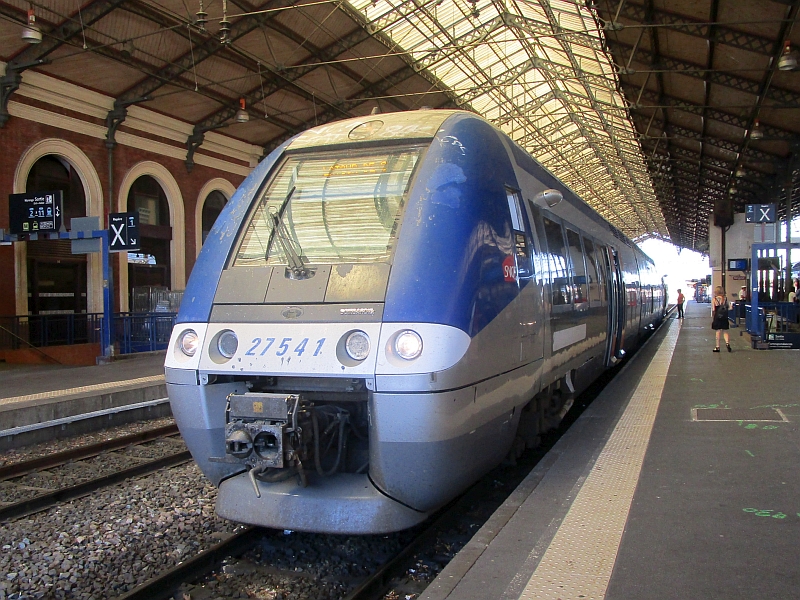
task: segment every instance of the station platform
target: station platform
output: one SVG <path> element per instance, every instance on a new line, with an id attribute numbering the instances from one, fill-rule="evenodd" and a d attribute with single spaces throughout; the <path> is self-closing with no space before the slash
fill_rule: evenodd
<path id="1" fill-rule="evenodd" d="M 148 417 L 158 417 L 169 414 L 169 404 L 157 402 L 167 397 L 164 379 L 164 352 L 156 352 L 113 361 L 104 365 L 78 367 L 58 365 L 11 365 L 0 362 L 0 450 L 92 430 L 101 419 L 108 426 Z M 57 436 L 40 425 L 50 423 L 59 429 Z M 97 419 L 76 419 L 82 416 L 96 413 Z"/>
<path id="2" fill-rule="evenodd" d="M 429 586 L 420 600 L 613 599 L 792 598 L 800 591 L 800 468 L 800 398 L 797 393 L 800 356 L 796 350 L 752 350 L 749 335 L 730 328 L 732 352 L 712 353 L 714 333 L 710 328 L 710 304 L 688 303 L 685 320 L 669 319 L 624 367 L 490 519 Z"/>

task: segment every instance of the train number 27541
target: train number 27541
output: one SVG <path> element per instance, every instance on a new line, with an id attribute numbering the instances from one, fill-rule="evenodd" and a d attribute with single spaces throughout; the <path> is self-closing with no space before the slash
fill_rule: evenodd
<path id="1" fill-rule="evenodd" d="M 246 356 L 265 356 L 274 345 L 274 352 L 276 356 L 281 357 L 285 356 L 294 344 L 292 337 L 283 338 L 276 346 L 275 343 L 278 338 L 261 338 L 257 337 L 251 340 L 251 346 L 245 353 Z M 300 357 L 306 352 L 309 342 L 309 338 L 304 338 L 290 351 Z M 320 338 L 316 343 L 312 356 L 319 356 L 327 338 Z"/>

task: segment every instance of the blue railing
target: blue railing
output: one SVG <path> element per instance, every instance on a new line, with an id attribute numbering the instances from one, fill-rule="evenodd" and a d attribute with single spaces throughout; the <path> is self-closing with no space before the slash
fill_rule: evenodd
<path id="1" fill-rule="evenodd" d="M 14 350 L 24 348 L 101 342 L 103 319 L 102 313 L 88 313 L 84 314 L 61 314 L 18 316 L 0 316 L 0 350 Z M 115 352 L 119 354 L 129 354 L 139 352 L 162 350 L 167 347 L 176 317 L 176 313 L 115 313 L 113 317 L 113 329 L 110 342 L 116 346 Z"/>
<path id="2" fill-rule="evenodd" d="M 758 313 L 754 330 L 749 332 L 763 338 L 769 333 L 784 333 L 791 330 L 791 324 L 797 324 L 800 312 L 800 308 L 797 303 L 783 302 L 763 302 L 758 304 Z M 751 305 L 746 305 L 746 311 L 747 323 L 751 323 L 751 316 L 752 312 Z"/>
<path id="3" fill-rule="evenodd" d="M 789 331 L 789 324 L 793 324 L 797 322 L 798 306 L 795 302 L 763 302 L 759 304 L 759 309 L 763 308 L 765 315 L 766 333 L 784 332 Z"/>
<path id="4" fill-rule="evenodd" d="M 89 314 L 62 314 L 0 317 L 0 349 L 16 349 L 34 346 L 38 347 L 87 343 L 95 343 L 100 341 L 100 332 L 102 325 L 102 314 L 91 313 Z"/>
<path id="5" fill-rule="evenodd" d="M 755 323 L 755 327 L 751 330 L 749 330 L 749 333 L 763 338 L 766 330 L 766 316 L 763 307 L 759 306 L 758 309 L 757 318 L 754 322 L 751 317 L 752 313 L 752 304 L 746 304 L 745 323 L 750 324 Z"/>
<path id="6" fill-rule="evenodd" d="M 119 313 L 114 315 L 114 330 L 112 334 L 112 342 L 116 342 L 119 354 L 129 354 L 139 352 L 161 350 L 167 347 L 177 314 L 173 313 Z"/>

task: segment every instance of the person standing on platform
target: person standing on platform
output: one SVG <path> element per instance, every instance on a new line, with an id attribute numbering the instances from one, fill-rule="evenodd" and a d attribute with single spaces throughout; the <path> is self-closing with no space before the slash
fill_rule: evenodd
<path id="1" fill-rule="evenodd" d="M 685 297 L 682 293 L 681 289 L 677 289 L 678 294 L 677 299 L 677 319 L 684 319 L 684 307 Z"/>
<path id="2" fill-rule="evenodd" d="M 723 333 L 728 352 L 732 352 L 729 340 L 728 304 L 722 286 L 716 286 L 712 303 L 712 330 L 715 330 L 716 340 L 716 345 L 712 352 L 720 353 L 720 332 Z"/>

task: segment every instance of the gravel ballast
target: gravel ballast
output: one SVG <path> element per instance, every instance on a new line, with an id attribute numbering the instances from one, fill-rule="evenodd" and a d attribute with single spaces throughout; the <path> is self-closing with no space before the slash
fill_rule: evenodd
<path id="1" fill-rule="evenodd" d="M 27 446 L 0 452 L 0 466 L 38 458 L 67 450 L 137 433 L 147 430 L 174 424 L 174 420 L 171 416 L 158 419 L 127 424 L 99 431 Z"/>
<path id="2" fill-rule="evenodd" d="M 192 462 L 98 491 L 91 495 L 17 521 L 0 525 L 0 600 L 19 598 L 71 598 L 100 600 L 122 594 L 191 555 L 210 547 L 235 530 L 235 524 L 218 518 L 214 513 L 216 490 Z"/>

